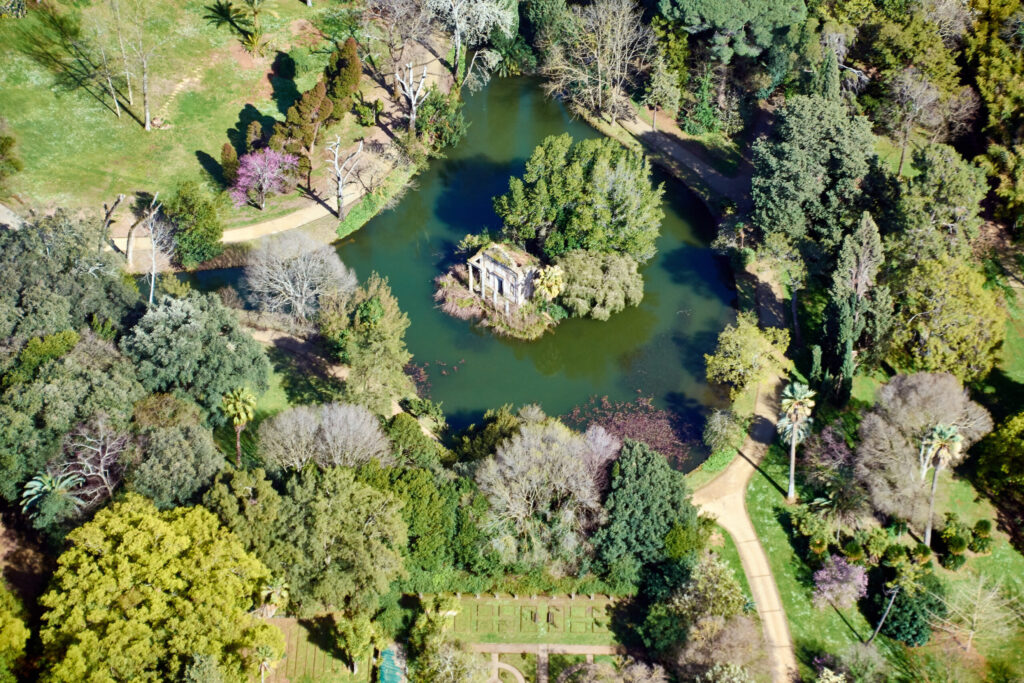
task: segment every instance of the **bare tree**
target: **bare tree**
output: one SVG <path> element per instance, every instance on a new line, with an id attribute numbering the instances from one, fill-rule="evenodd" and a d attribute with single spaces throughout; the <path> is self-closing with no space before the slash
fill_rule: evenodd
<path id="1" fill-rule="evenodd" d="M 94 509 L 113 496 L 123 477 L 125 460 L 130 443 L 129 437 L 113 430 L 104 418 L 100 417 L 93 424 L 82 426 L 69 435 L 65 443 L 65 452 L 62 462 L 56 465 L 51 474 L 76 476 L 81 481 L 73 493 L 84 503 L 82 511 Z"/>
<path id="2" fill-rule="evenodd" d="M 591 4 L 573 7 L 572 13 L 565 25 L 565 34 L 548 43 L 544 72 L 548 79 L 545 89 L 550 93 L 564 98 L 591 112 L 618 118 L 631 114 L 627 90 L 635 85 L 637 76 L 646 68 L 654 46 L 653 33 L 641 20 L 641 12 L 632 0 L 597 0 Z"/>
<path id="3" fill-rule="evenodd" d="M 423 71 L 418 83 L 416 83 L 412 62 L 406 65 L 407 77 L 403 77 L 400 71 L 396 71 L 395 76 L 401 90 L 407 101 L 409 109 L 409 118 L 408 131 L 414 138 L 416 134 L 415 127 L 418 107 L 426 96 L 424 89 L 427 77 L 427 67 L 423 66 Z"/>
<path id="4" fill-rule="evenodd" d="M 333 403 L 319 406 L 300 406 L 281 413 L 261 424 L 259 430 L 260 452 L 266 463 L 273 468 L 286 469 L 300 469 L 310 461 L 323 468 L 339 466 L 355 467 L 375 459 L 383 465 L 393 465 L 391 445 L 381 428 L 379 419 L 364 407 L 350 404 Z"/>
<path id="5" fill-rule="evenodd" d="M 993 428 L 992 418 L 983 407 L 973 402 L 955 377 L 944 373 L 918 373 L 910 375 L 898 375 L 880 390 L 875 408 L 863 418 L 860 427 L 860 443 L 856 452 L 856 469 L 858 478 L 864 482 L 875 508 L 885 514 L 909 521 L 923 531 L 930 526 L 929 503 L 929 489 L 922 475 L 922 458 L 926 461 L 924 472 L 932 463 L 927 449 L 923 447 L 933 429 L 938 425 L 955 426 L 964 452 Z"/>
<path id="6" fill-rule="evenodd" d="M 134 250 L 136 231 L 142 225 L 147 225 L 154 218 L 161 208 L 161 204 L 158 201 L 159 192 L 154 194 L 148 207 L 142 210 L 141 214 L 129 228 L 127 233 L 125 257 L 129 268 L 133 267 L 134 263 Z"/>
<path id="7" fill-rule="evenodd" d="M 155 37 L 158 33 L 154 25 L 154 13 L 157 3 L 148 2 L 144 0 L 131 0 L 129 20 L 129 46 L 134 54 L 141 71 L 143 104 L 143 112 L 144 128 L 148 131 L 152 130 L 150 99 L 150 67 L 154 57 L 164 41 Z"/>
<path id="8" fill-rule="evenodd" d="M 490 502 L 491 525 L 497 531 L 495 547 L 507 559 L 534 562 L 550 562 L 552 557 L 572 562 L 581 550 L 586 532 L 602 518 L 603 510 L 592 472 L 586 466 L 587 442 L 557 421 L 524 424 L 519 433 L 499 446 L 494 456 L 480 463 L 476 472 L 476 481 Z"/>
<path id="9" fill-rule="evenodd" d="M 940 93 L 916 67 L 908 67 L 896 76 L 889 85 L 890 99 L 888 109 L 890 128 L 898 135 L 901 147 L 898 175 L 902 174 L 907 146 L 912 132 L 918 126 L 932 128 L 942 123 Z"/>
<path id="10" fill-rule="evenodd" d="M 931 614 L 931 626 L 951 635 L 962 644 L 964 650 L 969 650 L 975 641 L 999 642 L 1017 631 L 1020 621 L 1015 602 L 1008 597 L 1000 578 L 993 579 L 979 572 L 965 580 L 950 583 L 948 596 L 935 595 L 946 608 L 945 615 Z"/>
<path id="11" fill-rule="evenodd" d="M 358 284 L 355 274 L 342 263 L 333 247 L 319 244 L 304 234 L 289 232 L 267 238 L 255 249 L 245 270 L 246 282 L 261 309 L 266 311 L 287 313 L 303 321 L 309 320 L 318 308 L 321 298 L 327 295 L 349 295 Z"/>
<path id="12" fill-rule="evenodd" d="M 960 42 L 974 20 L 974 11 L 967 0 L 923 0 L 922 4 L 925 17 L 935 25 L 947 48 L 955 48 Z"/>
<path id="13" fill-rule="evenodd" d="M 369 34 L 377 36 L 385 51 L 384 63 L 376 66 L 380 79 L 389 78 L 399 70 L 402 63 L 407 45 L 411 42 L 425 39 L 429 34 L 429 26 L 430 16 L 421 0 L 367 0 L 363 17 L 363 24 Z M 401 96 L 397 78 L 392 81 L 393 98 L 397 101 Z"/>
<path id="14" fill-rule="evenodd" d="M 110 8 L 113 14 L 113 23 L 122 62 L 122 67 L 125 79 L 127 95 L 129 105 L 133 105 L 132 73 L 124 38 L 124 23 L 121 13 L 119 0 L 110 0 Z"/>
<path id="15" fill-rule="evenodd" d="M 344 188 L 348 183 L 351 176 L 356 170 L 360 155 L 362 154 L 364 142 L 360 140 L 357 149 L 348 155 L 344 160 L 340 160 L 341 139 L 338 135 L 335 141 L 327 145 L 327 149 L 333 156 L 332 160 L 336 187 L 337 215 L 338 219 L 342 221 L 346 218 L 346 212 L 344 198 Z"/>
<path id="16" fill-rule="evenodd" d="M 96 74 L 104 83 L 113 103 L 115 113 L 118 118 L 121 118 L 121 109 L 118 97 L 118 94 L 113 82 L 114 72 L 108 59 L 106 46 L 107 34 L 106 26 L 102 23 L 95 23 L 92 28 L 99 57 L 99 61 Z"/>
<path id="17" fill-rule="evenodd" d="M 459 79 L 458 71 L 464 45 L 472 47 L 480 44 L 490 36 L 495 29 L 509 37 L 515 18 L 511 5 L 501 0 L 427 0 L 426 5 L 428 10 L 437 21 L 446 27 L 452 36 L 454 51 L 452 68 L 457 80 Z"/>
<path id="18" fill-rule="evenodd" d="M 614 435 L 608 432 L 603 426 L 596 424 L 591 424 L 583 436 L 587 447 L 583 454 L 584 462 L 593 479 L 594 485 L 600 493 L 607 490 L 609 479 L 609 470 L 611 463 L 618 459 L 623 443 Z"/>
<path id="19" fill-rule="evenodd" d="M 320 412 L 320 434 L 319 447 L 316 453 L 316 463 L 322 467 L 335 466 L 356 466 L 374 459 L 388 463 L 393 462 L 390 455 L 391 445 L 381 428 L 379 419 L 364 406 L 351 404 L 332 403 L 321 406 Z"/>
<path id="20" fill-rule="evenodd" d="M 154 300 L 156 283 L 160 270 L 167 266 L 174 249 L 173 226 L 168 220 L 154 213 L 147 221 L 147 230 L 150 242 L 150 262 L 147 277 L 149 284 L 148 304 L 152 305 Z"/>

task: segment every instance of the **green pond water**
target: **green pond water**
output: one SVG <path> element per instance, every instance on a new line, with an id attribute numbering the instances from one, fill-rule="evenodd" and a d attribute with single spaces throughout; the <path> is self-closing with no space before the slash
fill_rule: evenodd
<path id="1" fill-rule="evenodd" d="M 492 197 L 506 191 L 509 177 L 523 173 L 527 157 L 545 136 L 569 132 L 576 140 L 599 135 L 584 123 L 572 119 L 560 103 L 547 99 L 531 79 L 501 79 L 466 99 L 465 114 L 470 125 L 467 137 L 416 179 L 415 186 L 394 210 L 381 214 L 337 246 L 341 259 L 363 279 L 374 270 L 389 278 L 392 289 L 411 322 L 406 341 L 416 364 L 427 367 L 430 397 L 442 403 L 452 425 L 459 428 L 479 419 L 485 410 L 505 404 L 539 403 L 549 415 L 561 415 L 597 396 L 622 401 L 651 396 L 656 406 L 676 411 L 685 427 L 683 437 L 697 440 L 708 408 L 722 403 L 722 395 L 705 383 L 703 354 L 713 349 L 719 331 L 735 317 L 733 281 L 727 263 L 708 248 L 714 225 L 703 204 L 682 185 L 659 174 L 656 179 L 666 183 L 664 214 L 658 256 L 642 268 L 646 293 L 642 304 L 603 321 L 567 319 L 539 340 L 528 343 L 501 338 L 468 322 L 454 319 L 435 309 L 433 280 L 452 262 L 454 246 L 466 233 L 501 227 L 492 207 Z M 237 279 L 237 273 L 210 271 L 199 276 L 205 287 Z M 687 469 L 703 459 L 702 449 L 697 447 Z"/>

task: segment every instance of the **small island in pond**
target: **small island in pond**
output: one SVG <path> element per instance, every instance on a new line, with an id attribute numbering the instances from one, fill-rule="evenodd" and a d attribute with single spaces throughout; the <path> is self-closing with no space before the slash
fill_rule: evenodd
<path id="1" fill-rule="evenodd" d="M 473 319 L 503 335 L 528 340 L 536 339 L 566 317 L 589 317 L 604 320 L 628 306 L 638 305 L 643 297 L 643 280 L 637 268 L 654 256 L 663 213 L 661 209 L 662 186 L 651 183 L 649 162 L 642 153 L 623 148 L 611 140 L 587 140 L 574 144 L 570 135 L 549 136 L 532 154 L 523 177 L 511 177 L 507 194 L 495 198 L 495 211 L 504 223 L 499 239 L 487 234 L 466 236 L 459 248 L 467 257 L 438 278 L 435 297 L 443 311 L 460 319 Z"/>

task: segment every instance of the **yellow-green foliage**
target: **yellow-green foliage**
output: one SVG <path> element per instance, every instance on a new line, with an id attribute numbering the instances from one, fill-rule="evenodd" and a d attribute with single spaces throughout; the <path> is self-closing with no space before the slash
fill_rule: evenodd
<path id="1" fill-rule="evenodd" d="M 728 326 L 720 333 L 715 351 L 712 355 L 705 354 L 707 380 L 711 382 L 729 384 L 731 388 L 731 396 L 734 400 L 748 386 L 759 383 L 771 373 L 781 369 L 785 361 L 785 351 L 789 341 L 789 330 L 774 328 L 759 329 L 755 315 L 750 312 L 740 312 L 735 323 Z"/>
<path id="2" fill-rule="evenodd" d="M 123 500 L 99 512 L 94 519 L 68 535 L 69 548 L 60 556 L 51 590 L 39 600 L 47 610 L 43 617 L 41 635 L 47 659 L 52 662 L 48 677 L 55 681 L 148 681 L 181 680 L 183 671 L 195 655 L 215 656 L 226 680 L 240 681 L 258 672 L 257 646 L 269 646 L 276 660 L 284 650 L 280 631 L 250 614 L 261 587 L 271 578 L 266 567 L 245 551 L 234 535 L 221 528 L 214 515 L 200 506 L 159 512 L 146 498 L 130 493 Z"/>
<path id="3" fill-rule="evenodd" d="M 4 585 L 0 582 L 0 681 L 6 682 L 15 680 L 11 670 L 17 662 L 24 654 L 26 642 L 31 634 L 24 622 L 24 616 L 22 608 L 17 599 Z"/>
<path id="4" fill-rule="evenodd" d="M 984 277 L 968 263 L 948 257 L 934 260 L 924 260 L 909 271 L 896 288 L 897 308 L 889 359 L 895 366 L 913 371 L 949 372 L 966 383 L 986 376 L 994 364 L 997 350 L 1005 335 L 1006 311 L 1000 304 L 997 293 L 985 287 Z"/>

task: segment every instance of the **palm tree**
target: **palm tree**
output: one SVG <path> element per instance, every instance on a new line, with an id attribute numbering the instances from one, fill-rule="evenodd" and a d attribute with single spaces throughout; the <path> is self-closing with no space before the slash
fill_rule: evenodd
<path id="1" fill-rule="evenodd" d="M 242 387 L 230 391 L 222 397 L 222 408 L 224 412 L 231 420 L 236 432 L 236 466 L 241 468 L 241 450 L 240 437 L 247 424 L 253 420 L 256 402 L 256 398 L 248 388 Z"/>
<path id="2" fill-rule="evenodd" d="M 276 612 L 284 608 L 288 603 L 290 595 L 289 586 L 282 577 L 275 577 L 261 589 L 261 597 L 263 604 L 261 608 L 261 615 L 268 618 L 273 616 Z"/>
<path id="3" fill-rule="evenodd" d="M 934 505 L 939 473 L 945 467 L 957 464 L 963 456 L 963 437 L 959 432 L 959 428 L 955 425 L 949 425 L 937 424 L 929 430 L 922 441 L 921 449 L 925 457 L 926 466 L 932 466 L 933 472 L 928 514 L 924 538 L 924 545 L 930 546 L 933 523 Z"/>
<path id="4" fill-rule="evenodd" d="M 261 683 L 265 683 L 265 676 L 273 667 L 274 662 L 278 659 L 277 655 L 273 649 L 266 644 L 257 646 L 255 652 L 259 660 L 259 669 L 261 677 Z"/>
<path id="5" fill-rule="evenodd" d="M 63 498 L 67 501 L 77 510 L 81 509 L 85 504 L 82 498 L 72 492 L 74 488 L 84 483 L 82 477 L 76 474 L 63 474 L 55 476 L 48 473 L 41 473 L 28 481 L 23 488 L 22 499 L 22 513 L 35 518 L 38 514 L 38 510 L 33 510 L 46 498 L 52 495 Z"/>
<path id="6" fill-rule="evenodd" d="M 777 424 L 777 431 L 790 445 L 790 461 L 788 495 L 788 499 L 791 503 L 796 500 L 795 483 L 795 462 L 797 445 L 803 441 L 810 433 L 813 422 L 811 415 L 814 404 L 815 392 L 805 384 L 798 382 L 792 382 L 783 390 L 781 402 L 782 415 Z"/>

